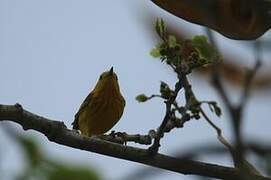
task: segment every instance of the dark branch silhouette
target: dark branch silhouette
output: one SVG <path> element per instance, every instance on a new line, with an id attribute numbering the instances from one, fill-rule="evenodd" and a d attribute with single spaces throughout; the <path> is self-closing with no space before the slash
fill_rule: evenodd
<path id="1" fill-rule="evenodd" d="M 43 134 L 48 138 L 48 140 L 56 143 L 74 148 L 96 153 L 140 163 L 163 169 L 172 171 L 183 174 L 190 174 L 211 177 L 221 179 L 227 179 L 238 180 L 239 174 L 239 170 L 232 168 L 206 163 L 189 160 L 175 158 L 161 154 L 157 154 L 153 156 L 150 156 L 147 150 L 118 144 L 102 140 L 97 138 L 82 136 L 74 131 L 67 129 L 63 122 L 49 119 L 40 116 L 23 109 L 21 105 L 18 104 L 14 105 L 0 105 L 0 121 L 11 121 L 20 124 L 24 130 L 34 130 Z M 256 175 L 253 175 L 252 179 L 259 180 L 271 180 L 270 178 Z"/>

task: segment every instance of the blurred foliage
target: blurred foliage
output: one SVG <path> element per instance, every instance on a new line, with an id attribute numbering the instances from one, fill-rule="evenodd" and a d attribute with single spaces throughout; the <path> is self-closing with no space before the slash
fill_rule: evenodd
<path id="1" fill-rule="evenodd" d="M 51 180 L 58 180 L 62 179 L 69 180 L 97 180 L 99 179 L 95 171 L 91 171 L 89 168 L 83 167 L 75 167 L 64 165 L 59 165 L 54 167 L 56 168 L 50 173 L 49 174 L 48 179 Z"/>
<path id="2" fill-rule="evenodd" d="M 41 150 L 39 145 L 33 137 L 21 136 L 11 128 L 9 126 L 6 130 L 11 137 L 15 140 L 21 148 L 25 158 L 23 170 L 20 174 L 16 175 L 15 180 L 99 180 L 101 179 L 95 170 L 90 167 L 82 166 L 78 166 L 67 163 L 61 162 L 56 159 L 51 159 L 46 156 Z"/>
<path id="3" fill-rule="evenodd" d="M 265 161 L 267 161 L 266 166 L 266 172 L 270 177 L 271 175 L 271 156 Z"/>
<path id="4" fill-rule="evenodd" d="M 254 154 L 257 155 L 256 160 L 257 165 L 260 167 L 260 168 L 266 175 L 271 176 L 271 152 L 270 152 L 266 154 L 262 153 L 258 153 Z"/>

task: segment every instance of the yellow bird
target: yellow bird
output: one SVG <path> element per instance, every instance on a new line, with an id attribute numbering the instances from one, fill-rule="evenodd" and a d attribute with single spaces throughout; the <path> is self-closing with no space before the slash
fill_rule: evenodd
<path id="1" fill-rule="evenodd" d="M 74 122 L 72 124 L 74 129 L 79 130 L 82 134 L 87 136 L 98 135 L 103 134 L 112 128 L 120 119 L 123 113 L 125 105 L 125 100 L 122 95 L 119 87 L 117 75 L 113 72 L 113 66 L 110 70 L 102 73 L 95 87 L 86 98 L 80 107 L 78 112 L 76 113 Z"/>

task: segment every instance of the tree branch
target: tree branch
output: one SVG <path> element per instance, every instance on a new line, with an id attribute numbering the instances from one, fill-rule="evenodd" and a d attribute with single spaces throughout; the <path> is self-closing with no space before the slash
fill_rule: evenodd
<path id="1" fill-rule="evenodd" d="M 176 150 L 172 155 L 181 159 L 196 159 L 207 156 L 228 155 L 229 152 L 228 149 L 221 145 L 214 142 L 203 142 L 205 143 L 194 146 L 187 148 L 189 149 Z M 145 166 L 136 169 L 120 178 L 122 180 L 141 180 L 151 178 L 156 179 L 154 178 L 158 176 L 166 171 L 161 171 L 160 169 L 156 169 L 151 167 L 145 167 Z M 260 143 L 258 142 L 250 141 L 245 145 L 245 149 L 246 149 L 250 152 L 264 159 L 261 160 L 265 160 L 267 156 L 271 154 L 271 145 L 267 146 L 266 144 L 271 144 L 271 143 Z"/>
<path id="2" fill-rule="evenodd" d="M 11 121 L 20 124 L 25 131 L 31 129 L 39 132 L 43 134 L 51 141 L 63 145 L 87 151 L 105 155 L 118 158 L 136 162 L 155 167 L 164 169 L 183 174 L 190 174 L 223 179 L 238 179 L 240 172 L 233 168 L 221 166 L 189 160 L 180 159 L 160 154 L 157 154 L 150 157 L 148 151 L 143 149 L 127 146 L 101 140 L 97 138 L 83 136 L 72 130 L 67 129 L 63 122 L 48 119 L 37 115 L 23 109 L 21 105 L 17 104 L 15 105 L 0 105 L 0 121 Z M 254 176 L 253 179 L 258 180 L 271 180 L 270 178 L 259 176 Z"/>

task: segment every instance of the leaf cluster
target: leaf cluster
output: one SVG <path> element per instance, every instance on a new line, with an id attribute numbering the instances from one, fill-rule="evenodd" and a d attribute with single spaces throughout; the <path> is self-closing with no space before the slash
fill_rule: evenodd
<path id="1" fill-rule="evenodd" d="M 186 39 L 182 41 L 178 41 L 174 35 L 168 34 L 165 25 L 164 21 L 161 19 L 157 19 L 155 26 L 156 31 L 158 35 L 163 41 L 159 43 L 151 50 L 150 54 L 155 58 L 159 58 L 163 62 L 165 62 L 176 69 L 176 71 L 182 71 L 182 73 L 189 74 L 195 68 L 204 66 L 209 65 L 214 63 L 220 59 L 218 51 L 211 45 L 208 42 L 206 37 L 202 35 L 195 36 L 191 39 Z"/>
<path id="2" fill-rule="evenodd" d="M 192 119 L 200 119 L 202 110 L 201 105 L 205 103 L 209 106 L 211 111 L 215 113 L 219 117 L 221 114 L 221 110 L 215 101 L 199 101 L 194 94 L 191 86 L 188 81 L 187 76 L 190 73 L 196 68 L 214 64 L 220 59 L 218 51 L 212 46 L 208 42 L 206 36 L 195 36 L 191 39 L 186 39 L 180 42 L 173 34 L 168 34 L 167 29 L 163 20 L 158 18 L 155 24 L 156 32 L 162 41 L 158 43 L 150 52 L 151 56 L 159 59 L 163 62 L 170 66 L 177 76 L 177 81 L 174 87 L 170 87 L 165 81 L 161 81 L 160 86 L 160 90 L 159 94 L 155 94 L 148 96 L 144 94 L 140 94 L 135 98 L 139 102 L 145 102 L 153 98 L 159 98 L 163 99 L 167 107 L 167 114 L 169 114 L 169 117 L 163 131 L 168 133 L 171 129 L 175 128 L 183 127 L 184 123 Z M 185 103 L 180 106 L 176 99 L 177 99 L 178 93 L 182 88 L 184 91 L 184 95 Z"/>

